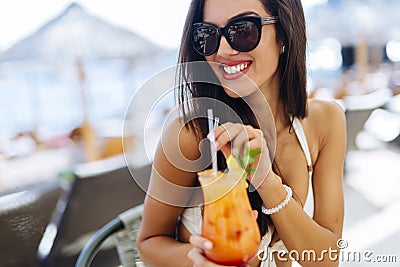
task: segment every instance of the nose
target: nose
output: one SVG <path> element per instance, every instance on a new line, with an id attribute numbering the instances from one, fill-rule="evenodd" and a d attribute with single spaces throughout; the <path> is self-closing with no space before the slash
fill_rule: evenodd
<path id="1" fill-rule="evenodd" d="M 219 48 L 217 52 L 217 54 L 223 57 L 226 56 L 230 56 L 235 55 L 239 53 L 240 52 L 236 50 L 231 47 L 226 38 L 223 34 L 221 37 Z"/>

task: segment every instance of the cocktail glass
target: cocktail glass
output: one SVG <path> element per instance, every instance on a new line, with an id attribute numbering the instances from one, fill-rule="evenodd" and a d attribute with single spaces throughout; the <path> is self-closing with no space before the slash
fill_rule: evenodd
<path id="1" fill-rule="evenodd" d="M 207 170 L 198 173 L 200 184 L 201 184 L 205 203 L 203 213 L 202 235 L 213 242 L 213 248 L 205 252 L 206 257 L 218 264 L 239 266 L 245 264 L 255 256 L 259 248 L 260 240 L 260 234 L 256 219 L 253 215 L 246 189 L 245 172 L 239 166 L 231 155 L 227 160 L 228 166 L 228 172 L 216 172 L 212 170 Z"/>

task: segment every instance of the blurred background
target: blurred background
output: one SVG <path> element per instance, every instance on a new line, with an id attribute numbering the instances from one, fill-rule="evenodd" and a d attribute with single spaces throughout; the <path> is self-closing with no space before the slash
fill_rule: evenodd
<path id="1" fill-rule="evenodd" d="M 93 233 L 117 214 L 142 202 L 143 192 L 129 176 L 136 171 L 144 178 L 148 178 L 148 168 L 161 129 L 156 117 L 163 117 L 173 102 L 161 103 L 153 112 L 156 118 L 148 126 L 147 134 L 138 126 L 123 136 L 123 121 L 133 95 L 152 76 L 175 64 L 182 29 L 190 0 L 107 1 L 83 0 L 74 2 L 67 0 L 15 0 L 0 2 L 0 266 L 72 266 L 84 244 Z M 344 239 L 349 242 L 345 252 L 368 251 L 387 260 L 370 261 L 367 266 L 400 266 L 400 221 L 395 214 L 400 212 L 400 168 L 400 57 L 400 0 L 303 0 L 306 16 L 308 40 L 307 62 L 308 70 L 308 90 L 310 97 L 333 100 L 342 106 L 347 118 L 347 148 L 344 178 L 346 209 Z M 116 251 L 105 249 L 95 266 L 115 266 Z M 364 266 L 366 261 L 351 258 L 343 261 L 342 266 Z M 123 154 L 123 140 L 130 153 L 128 170 Z M 143 138 L 149 138 L 147 150 L 147 155 L 143 145 Z M 136 121 L 146 120 L 135 116 Z"/>

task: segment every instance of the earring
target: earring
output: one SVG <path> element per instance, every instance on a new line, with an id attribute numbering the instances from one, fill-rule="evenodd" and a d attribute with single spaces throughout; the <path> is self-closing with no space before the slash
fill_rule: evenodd
<path id="1" fill-rule="evenodd" d="M 282 47 L 282 53 L 285 53 L 286 47 L 284 44 Z"/>

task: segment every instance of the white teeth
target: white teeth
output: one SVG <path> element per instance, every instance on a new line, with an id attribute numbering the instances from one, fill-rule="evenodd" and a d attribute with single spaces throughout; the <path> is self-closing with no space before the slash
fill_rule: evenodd
<path id="1" fill-rule="evenodd" d="M 226 73 L 231 74 L 235 74 L 237 72 L 244 70 L 246 67 L 247 69 L 248 64 L 246 63 L 243 63 L 239 64 L 235 66 L 224 66 L 223 68 Z"/>

